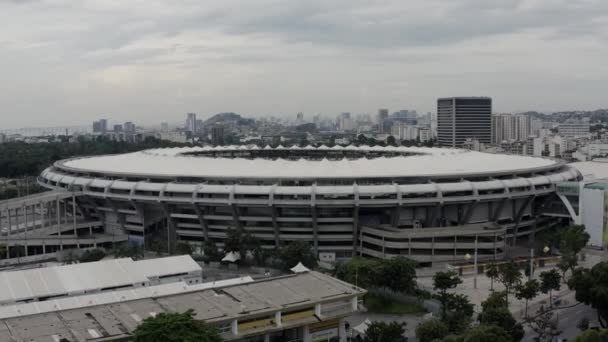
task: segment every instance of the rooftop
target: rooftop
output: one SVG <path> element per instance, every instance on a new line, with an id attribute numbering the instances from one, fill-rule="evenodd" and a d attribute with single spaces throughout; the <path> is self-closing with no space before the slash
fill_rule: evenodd
<path id="1" fill-rule="evenodd" d="M 25 340 L 34 342 L 60 340 L 64 338 L 71 341 L 101 338 L 114 339 L 130 335 L 143 319 L 165 312 L 183 312 L 189 309 L 194 311 L 196 319 L 220 323 L 228 322 L 247 317 L 264 317 L 278 311 L 286 311 L 306 308 L 316 304 L 346 300 L 365 293 L 363 290 L 326 275 L 316 272 L 309 272 L 221 287 L 210 288 L 194 292 L 124 301 L 118 304 L 107 304 L 49 312 L 0 320 L 0 342 Z"/>
<path id="2" fill-rule="evenodd" d="M 32 300 L 65 296 L 81 295 L 87 293 L 115 288 L 132 286 L 136 287 L 149 285 L 151 280 L 177 274 L 196 272 L 202 271 L 200 267 L 190 256 L 176 256 L 172 257 L 135 261 L 129 258 L 106 260 L 96 262 L 75 264 L 25 270 L 0 272 L 0 288 L 4 289 L 0 294 L 0 305 Z"/>
<path id="3" fill-rule="evenodd" d="M 331 160 L 324 158 L 320 160 L 300 159 L 296 160 L 259 158 L 253 159 L 234 157 L 227 158 L 189 155 L 193 153 L 213 150 L 243 152 L 260 148 L 243 146 L 230 146 L 226 147 L 205 147 L 158 149 L 118 155 L 79 158 L 58 162 L 58 166 L 74 172 L 88 173 L 92 172 L 128 176 L 197 177 L 220 178 L 300 179 L 331 178 L 335 179 L 354 178 L 415 177 L 465 175 L 470 174 L 501 173 L 548 168 L 558 165 L 554 160 L 531 157 L 485 153 L 456 149 L 404 147 L 376 147 L 338 146 L 330 148 L 325 146 L 317 147 L 276 147 L 276 151 L 304 150 L 319 151 L 364 151 L 392 153 L 390 158 L 381 156 L 374 159 L 363 158 Z"/>

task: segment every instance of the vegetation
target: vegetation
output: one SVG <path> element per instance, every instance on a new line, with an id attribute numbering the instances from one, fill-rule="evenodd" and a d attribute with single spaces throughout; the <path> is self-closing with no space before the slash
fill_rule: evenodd
<path id="1" fill-rule="evenodd" d="M 485 274 L 491 281 L 491 290 L 493 291 L 494 280 L 498 278 L 500 273 L 499 274 L 499 269 L 497 264 L 493 261 L 492 261 L 485 266 Z"/>
<path id="2" fill-rule="evenodd" d="M 494 325 L 480 325 L 468 331 L 464 336 L 462 342 L 489 342 L 487 341 L 496 342 L 511 342 L 511 336 L 503 329 Z"/>
<path id="3" fill-rule="evenodd" d="M 482 303 L 482 311 L 479 316 L 479 321 L 481 325 L 494 326 L 501 328 L 510 335 L 513 342 L 517 342 L 521 340 L 525 333 L 523 326 L 517 322 L 509 310 L 503 293 L 492 293 L 485 302 Z"/>
<path id="4" fill-rule="evenodd" d="M 135 342 L 222 342 L 223 340 L 217 328 L 209 325 L 204 322 L 194 320 L 192 309 L 184 313 L 161 313 L 153 317 L 148 317 L 134 330 Z"/>
<path id="5" fill-rule="evenodd" d="M 213 240 L 208 239 L 204 242 L 203 247 L 203 253 L 205 257 L 206 261 L 210 261 L 217 262 L 221 260 L 222 259 L 222 255 L 217 246 Z"/>
<path id="6" fill-rule="evenodd" d="M 549 293 L 550 302 L 550 306 L 554 305 L 553 304 L 552 297 L 552 291 L 556 291 L 560 289 L 560 285 L 561 277 L 558 271 L 552 268 L 551 270 L 540 273 L 541 284 L 540 289 L 544 294 Z"/>
<path id="7" fill-rule="evenodd" d="M 440 320 L 436 319 L 433 319 L 426 321 L 419 324 L 416 329 L 416 335 L 417 341 L 422 342 L 432 342 L 436 340 L 440 340 L 449 335 L 449 331 L 448 327 L 445 323 Z"/>
<path id="8" fill-rule="evenodd" d="M 139 246 L 132 244 L 127 244 L 117 247 L 112 250 L 112 255 L 116 258 L 131 258 L 135 260 L 139 259 L 143 257 L 143 248 Z"/>
<path id="9" fill-rule="evenodd" d="M 573 340 L 575 342 L 604 342 L 608 340 L 608 329 L 602 329 L 600 330 L 587 330 Z"/>
<path id="10" fill-rule="evenodd" d="M 401 323 L 394 322 L 388 323 L 375 321 L 370 324 L 367 329 L 363 338 L 363 342 L 407 342 L 407 338 L 404 336 L 405 332 L 405 323 Z"/>
<path id="11" fill-rule="evenodd" d="M 541 306 L 537 314 L 534 318 L 529 321 L 530 328 L 537 334 L 535 340 L 541 342 L 552 342 L 555 338 L 561 334 L 561 332 L 558 328 L 558 320 L 553 317 L 554 315 L 552 311 L 546 310 Z"/>
<path id="12" fill-rule="evenodd" d="M 416 281 L 415 262 L 409 259 L 403 257 L 399 257 L 385 260 L 383 259 L 372 259 L 355 257 L 344 263 L 337 264 L 333 274 L 340 279 L 365 288 L 385 288 L 397 292 L 412 294 L 417 293 Z"/>
<path id="13" fill-rule="evenodd" d="M 576 268 L 568 282 L 568 286 L 576 292 L 575 297 L 577 301 L 582 302 L 589 305 L 597 311 L 599 321 L 601 326 L 605 328 L 608 320 L 608 262 L 600 262 L 590 269 L 582 268 Z"/>
<path id="14" fill-rule="evenodd" d="M 287 270 L 295 266 L 300 262 L 309 269 L 314 269 L 317 265 L 317 259 L 309 243 L 302 241 L 295 241 L 283 246 L 279 250 L 278 254 L 282 269 Z"/>
<path id="15" fill-rule="evenodd" d="M 368 293 L 364 298 L 364 304 L 368 311 L 372 313 L 400 315 L 418 313 L 424 311 L 423 307 L 416 303 L 403 303 L 399 301 L 395 300 L 379 295 Z"/>
<path id="16" fill-rule="evenodd" d="M 87 250 L 80 256 L 79 261 L 80 263 L 93 262 L 98 261 L 102 259 L 106 256 L 106 253 L 101 249 L 96 249 Z"/>
<path id="17" fill-rule="evenodd" d="M 536 279 L 532 279 L 516 287 L 515 291 L 515 295 L 517 299 L 521 300 L 525 300 L 525 313 L 524 317 L 527 318 L 528 316 L 528 302 L 539 294 L 541 287 L 540 283 Z"/>
<path id="18" fill-rule="evenodd" d="M 83 137 L 79 137 L 76 142 L 67 142 L 66 137 L 60 137 L 49 143 L 40 143 L 30 144 L 22 142 L 11 142 L 0 144 L 0 177 L 11 178 L 15 178 L 23 176 L 38 176 L 42 170 L 58 160 L 64 159 L 76 156 L 93 155 L 113 154 L 137 151 L 150 148 L 169 147 L 181 146 L 181 144 L 177 144 L 166 141 L 162 141 L 151 137 L 146 138 L 143 142 L 135 144 L 131 143 L 113 141 L 106 137 L 101 136 L 90 140 Z"/>
<path id="19" fill-rule="evenodd" d="M 439 291 L 437 298 L 442 304 L 442 317 L 446 316 L 447 305 L 448 301 L 448 294 L 447 290 L 452 289 L 456 287 L 463 282 L 456 272 L 452 271 L 446 272 L 437 272 L 433 277 L 433 282 L 435 290 Z"/>
<path id="20" fill-rule="evenodd" d="M 181 241 L 176 244 L 175 250 L 175 254 L 178 255 L 191 255 L 193 254 L 193 250 L 192 245 L 186 242 Z"/>
<path id="21" fill-rule="evenodd" d="M 508 306 L 509 300 L 509 295 L 513 289 L 521 283 L 522 275 L 520 270 L 515 262 L 511 260 L 509 262 L 502 264 L 499 268 L 499 274 L 498 278 L 505 288 L 505 299 Z"/>

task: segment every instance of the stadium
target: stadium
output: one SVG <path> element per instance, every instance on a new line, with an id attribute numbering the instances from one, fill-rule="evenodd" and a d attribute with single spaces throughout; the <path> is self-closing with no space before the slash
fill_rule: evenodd
<path id="1" fill-rule="evenodd" d="M 581 180 L 581 174 L 563 162 L 541 158 L 483 153 L 457 149 L 402 147 L 337 146 L 333 147 L 288 147 L 226 146 L 158 149 L 126 154 L 79 158 L 59 161 L 41 173 L 39 184 L 50 189 L 78 194 L 72 198 L 75 215 L 89 217 L 100 223 L 104 233 L 121 232 L 133 243 L 144 243 L 153 234 L 165 236 L 172 247 L 178 240 L 198 244 L 210 238 L 222 247 L 228 228 L 243 228 L 260 240 L 264 248 L 273 249 L 292 241 L 307 241 L 323 261 L 360 255 L 385 258 L 404 255 L 424 264 L 458 261 L 476 249 L 480 260 L 505 257 L 505 247 L 529 242 L 536 232 L 561 224 L 562 218 L 544 215 L 556 197 L 556 183 Z"/>

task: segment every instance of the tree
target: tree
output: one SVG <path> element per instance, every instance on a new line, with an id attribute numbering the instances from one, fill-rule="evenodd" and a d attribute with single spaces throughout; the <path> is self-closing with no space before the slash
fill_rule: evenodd
<path id="1" fill-rule="evenodd" d="M 577 268 L 573 273 L 568 282 L 569 288 L 575 290 L 575 297 L 577 301 L 582 302 L 597 310 L 598 320 L 601 326 L 605 328 L 608 317 L 608 262 L 600 262 L 590 269 L 582 268 Z"/>
<path id="2" fill-rule="evenodd" d="M 559 262 L 557 266 L 560 271 L 562 272 L 562 278 L 565 282 L 566 280 L 566 272 L 569 270 L 574 271 L 578 263 L 577 256 L 572 252 L 568 251 L 561 255 L 560 261 Z"/>
<path id="3" fill-rule="evenodd" d="M 512 341 L 516 342 L 521 340 L 525 333 L 523 326 L 515 320 L 508 308 L 504 293 L 500 292 L 494 292 L 481 304 L 482 308 L 482 311 L 479 315 L 479 322 L 483 325 L 494 325 L 503 329 L 511 335 Z"/>
<path id="4" fill-rule="evenodd" d="M 379 261 L 377 270 L 379 276 L 376 280 L 378 285 L 388 288 L 396 292 L 413 293 L 417 287 L 416 280 L 416 268 L 415 270 L 416 263 L 409 259 L 402 257 L 388 259 Z"/>
<path id="5" fill-rule="evenodd" d="M 432 342 L 436 340 L 441 340 L 449 334 L 449 329 L 447 325 L 443 322 L 437 319 L 433 319 L 420 323 L 416 328 L 416 337 L 417 341 L 422 342 Z"/>
<path id="6" fill-rule="evenodd" d="M 222 342 L 223 340 L 218 329 L 201 321 L 196 321 L 193 316 L 193 310 L 182 313 L 161 313 L 153 317 L 146 318 L 134 331 L 135 342 Z"/>
<path id="7" fill-rule="evenodd" d="M 560 290 L 560 285 L 561 277 L 558 271 L 553 269 L 540 273 L 541 284 L 540 289 L 543 293 L 549 293 L 550 302 L 550 306 L 554 305 L 553 304 L 552 297 L 552 290 Z"/>
<path id="8" fill-rule="evenodd" d="M 310 269 L 317 267 L 317 259 L 312 250 L 308 242 L 300 241 L 294 241 L 280 248 L 279 253 L 279 257 L 282 262 L 282 267 L 284 270 L 288 270 L 296 265 L 300 262 L 305 266 Z"/>
<path id="9" fill-rule="evenodd" d="M 511 342 L 511 336 L 503 329 L 497 326 L 493 325 L 488 326 L 486 325 L 479 325 L 466 333 L 464 337 L 463 342 L 489 342 L 487 341 L 496 342 Z"/>
<path id="10" fill-rule="evenodd" d="M 499 268 L 499 275 L 498 280 L 504 285 L 505 289 L 505 299 L 508 305 L 509 301 L 508 297 L 513 288 L 521 283 L 522 276 L 520 271 L 516 263 L 512 260 L 508 262 L 503 264 Z"/>
<path id="11" fill-rule="evenodd" d="M 585 225 L 573 225 L 575 226 L 570 226 L 564 229 L 560 232 L 560 246 L 559 244 L 560 251 L 564 252 L 568 251 L 576 255 L 586 246 L 591 236 L 585 231 Z"/>
<path id="12" fill-rule="evenodd" d="M 530 320 L 529 324 L 531 328 L 536 334 L 536 341 L 541 342 L 552 342 L 555 338 L 561 334 L 561 332 L 558 328 L 558 320 L 553 318 L 553 312 L 546 310 L 541 306 L 537 314 L 534 318 Z"/>
<path id="13" fill-rule="evenodd" d="M 190 255 L 193 253 L 193 249 L 191 245 L 189 243 L 181 241 L 182 242 L 178 242 L 175 249 L 175 254 L 178 255 Z"/>
<path id="14" fill-rule="evenodd" d="M 376 282 L 379 278 L 377 266 L 379 260 L 358 257 L 354 257 L 344 263 L 340 263 L 335 267 L 334 274 L 337 278 L 364 288 L 370 288 L 375 286 Z"/>
<path id="15" fill-rule="evenodd" d="M 573 342 L 604 342 L 608 340 L 608 330 L 606 329 L 603 329 L 599 330 L 587 330 L 573 340 Z"/>
<path id="16" fill-rule="evenodd" d="M 220 253 L 218 248 L 213 240 L 208 239 L 204 242 L 203 247 L 203 252 L 208 261 L 220 261 L 222 257 L 222 254 Z"/>
<path id="17" fill-rule="evenodd" d="M 407 342 L 407 338 L 404 336 L 405 332 L 405 323 L 401 323 L 393 322 L 389 323 L 374 321 L 368 327 L 363 338 L 363 342 Z"/>
<path id="18" fill-rule="evenodd" d="M 498 278 L 499 276 L 499 269 L 497 264 L 493 261 L 492 261 L 485 266 L 485 275 L 491 279 L 491 290 L 493 290 L 493 288 L 494 280 Z"/>
<path id="19" fill-rule="evenodd" d="M 577 328 L 578 328 L 582 331 L 589 329 L 590 322 L 589 318 L 585 317 L 582 317 L 577 324 Z"/>
<path id="20" fill-rule="evenodd" d="M 467 329 L 471 321 L 472 316 L 474 312 L 474 305 L 470 303 L 469 298 L 465 295 L 448 293 L 445 298 L 445 306 L 444 313 L 441 317 L 442 321 L 446 323 L 450 332 L 455 333 L 461 333 Z"/>
<path id="21" fill-rule="evenodd" d="M 436 272 L 433 278 L 434 289 L 439 291 L 438 299 L 442 305 L 442 316 L 446 316 L 447 302 L 448 299 L 447 292 L 448 289 L 452 289 L 456 287 L 463 282 L 456 272 L 452 271 L 448 271 L 446 272 Z"/>
<path id="22" fill-rule="evenodd" d="M 101 249 L 96 248 L 91 250 L 87 250 L 80 256 L 79 261 L 80 263 L 93 262 L 98 261 L 102 259 L 106 256 L 106 253 Z"/>
<path id="23" fill-rule="evenodd" d="M 525 313 L 524 317 L 527 318 L 528 316 L 528 301 L 538 296 L 540 289 L 540 285 L 538 281 L 534 279 L 532 279 L 516 287 L 515 292 L 516 298 L 520 300 L 525 299 Z"/>

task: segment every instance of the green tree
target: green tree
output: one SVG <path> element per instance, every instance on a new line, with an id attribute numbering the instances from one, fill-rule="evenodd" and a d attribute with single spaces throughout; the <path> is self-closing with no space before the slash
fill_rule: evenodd
<path id="1" fill-rule="evenodd" d="M 484 325 L 479 325 L 466 333 L 463 340 L 465 342 L 511 342 L 511 336 L 503 329 L 497 326 L 493 325 L 488 326 Z"/>
<path id="2" fill-rule="evenodd" d="M 335 267 L 334 274 L 337 278 L 364 288 L 370 288 L 376 286 L 376 281 L 379 279 L 377 265 L 379 261 L 374 259 L 356 257 L 352 257 L 348 262 L 340 263 Z"/>
<path id="3" fill-rule="evenodd" d="M 508 306 L 509 300 L 509 294 L 513 289 L 515 287 L 521 283 L 522 275 L 520 270 L 515 262 L 512 260 L 503 264 L 499 268 L 499 276 L 498 278 L 505 288 L 505 298 Z"/>
<path id="4" fill-rule="evenodd" d="M 495 325 L 503 329 L 511 335 L 512 340 L 516 342 L 521 340 L 525 334 L 523 326 L 515 320 L 508 308 L 504 293 L 502 292 L 493 292 L 488 297 L 481 305 L 482 307 L 482 311 L 479 315 L 479 322 L 483 325 Z"/>
<path id="5" fill-rule="evenodd" d="M 217 328 L 209 325 L 202 321 L 198 321 L 194 319 L 193 311 L 191 310 L 182 313 L 161 313 L 153 317 L 146 318 L 134 331 L 135 342 L 222 342 L 223 340 Z"/>
<path id="6" fill-rule="evenodd" d="M 395 292 L 414 293 L 417 287 L 416 280 L 416 268 L 415 270 L 416 263 L 409 259 L 402 257 L 393 258 L 384 260 L 377 262 L 378 265 L 377 270 L 379 276 L 376 280 L 378 285 L 388 288 Z"/>
<path id="7" fill-rule="evenodd" d="M 552 299 L 552 291 L 556 290 L 557 292 L 560 288 L 561 276 L 557 270 L 551 268 L 551 270 L 540 273 L 541 284 L 540 285 L 540 290 L 544 293 L 549 293 L 550 303 L 550 307 L 553 304 Z"/>
<path id="8" fill-rule="evenodd" d="M 309 269 L 314 269 L 317 265 L 317 259 L 309 243 L 302 241 L 295 241 L 281 247 L 279 251 L 279 257 L 282 263 L 282 267 L 284 270 L 288 270 L 296 265 L 300 262 Z"/>
<path id="9" fill-rule="evenodd" d="M 528 301 L 538 296 L 540 289 L 540 284 L 536 279 L 532 279 L 516 287 L 515 291 L 515 295 L 517 299 L 521 300 L 525 300 L 525 318 L 529 317 L 528 316 Z"/>
<path id="10" fill-rule="evenodd" d="M 193 250 L 192 246 L 189 243 L 181 241 L 177 243 L 175 250 L 175 254 L 178 255 L 192 255 L 193 251 Z"/>
<path id="11" fill-rule="evenodd" d="M 557 266 L 558 268 L 562 273 L 562 278 L 565 282 L 566 280 L 566 274 L 568 270 L 574 271 L 574 270 L 578 264 L 577 255 L 572 252 L 568 251 L 563 254 L 562 254 L 559 262 Z"/>
<path id="12" fill-rule="evenodd" d="M 407 338 L 404 336 L 405 332 L 405 323 L 400 323 L 394 322 L 388 323 L 375 321 L 370 324 L 367 329 L 363 338 L 363 342 L 407 342 Z"/>
<path id="13" fill-rule="evenodd" d="M 208 239 L 204 242 L 203 247 L 203 252 L 208 261 L 219 261 L 222 259 L 222 255 L 214 241 L 210 239 Z"/>
<path id="14" fill-rule="evenodd" d="M 436 272 L 433 277 L 433 284 L 435 290 L 439 291 L 438 299 L 442 305 L 442 316 L 445 316 L 446 314 L 448 296 L 447 290 L 455 288 L 463 282 L 456 272 L 452 271 L 448 271 L 446 272 Z"/>
<path id="15" fill-rule="evenodd" d="M 536 341 L 541 342 L 550 342 L 554 341 L 555 337 L 559 336 L 561 332 L 558 328 L 558 320 L 553 318 L 553 312 L 546 310 L 541 306 L 536 316 L 532 318 L 529 322 L 530 327 L 535 334 L 536 332 Z"/>
<path id="16" fill-rule="evenodd" d="M 466 330 L 470 324 L 474 310 L 474 305 L 471 304 L 467 296 L 460 294 L 447 293 L 445 299 L 445 313 L 440 317 L 447 325 L 451 333 L 460 333 Z"/>
<path id="17" fill-rule="evenodd" d="M 416 337 L 417 341 L 422 342 L 432 342 L 436 340 L 441 340 L 449 334 L 449 328 L 445 323 L 440 320 L 436 319 L 432 319 L 421 323 L 416 327 Z"/>
<path id="18" fill-rule="evenodd" d="M 560 243 L 559 247 L 562 252 L 568 251 L 574 253 L 574 255 L 578 254 L 587 244 L 591 236 L 585 231 L 585 227 L 582 225 L 573 225 L 575 226 L 570 226 L 564 229 L 560 232 Z"/>
<path id="19" fill-rule="evenodd" d="M 573 342 L 604 342 L 608 341 L 608 329 L 602 329 L 600 330 L 587 330 L 573 340 Z"/>
<path id="20" fill-rule="evenodd" d="M 608 262 L 600 262 L 590 269 L 582 268 L 577 268 L 573 273 L 568 282 L 569 288 L 575 290 L 575 296 L 577 301 L 582 302 L 589 305 L 597 311 L 599 321 L 602 327 L 606 328 L 606 322 L 608 319 Z"/>
<path id="21" fill-rule="evenodd" d="M 493 261 L 492 261 L 485 266 L 485 275 L 491 279 L 491 290 L 493 290 L 493 288 L 494 280 L 498 278 L 500 273 L 499 274 L 499 269 L 497 264 Z"/>
<path id="22" fill-rule="evenodd" d="M 97 249 L 87 250 L 80 256 L 79 261 L 80 263 L 93 262 L 98 261 L 102 259 L 106 256 L 106 253 L 101 249 L 95 248 Z"/>

